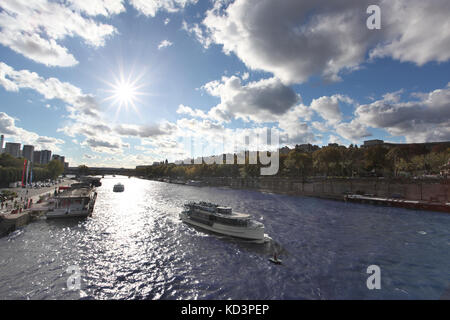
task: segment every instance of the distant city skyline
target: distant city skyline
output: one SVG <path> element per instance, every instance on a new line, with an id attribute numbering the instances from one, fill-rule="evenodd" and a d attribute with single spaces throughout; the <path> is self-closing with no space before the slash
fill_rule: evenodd
<path id="1" fill-rule="evenodd" d="M 46 164 L 53 160 L 57 160 L 63 163 L 65 167 L 69 167 L 69 163 L 65 161 L 65 157 L 57 154 L 52 154 L 52 150 L 34 150 L 34 145 L 25 145 L 21 148 L 22 144 L 19 142 L 10 142 L 5 140 L 5 136 L 1 134 L 0 150 L 0 154 L 5 153 L 9 154 L 14 157 L 19 158 L 23 158 L 27 160 L 36 164 Z"/>
<path id="2" fill-rule="evenodd" d="M 211 155 L 202 148 L 192 149 L 187 141 L 193 139 L 213 150 L 220 150 L 223 137 L 236 136 L 245 146 L 245 137 L 261 135 L 268 129 L 278 133 L 281 147 L 309 143 L 320 146 L 332 143 L 362 145 L 365 140 L 380 140 L 396 143 L 450 141 L 450 32 L 447 27 L 450 11 L 450 2 L 446 0 L 423 1 L 415 0 L 340 1 L 310 0 L 236 0 L 232 1 L 186 0 L 180 1 L 132 0 L 50 1 L 2 0 L 0 4 L 0 134 L 4 134 L 8 141 L 34 146 L 26 150 L 27 157 L 38 158 L 38 150 L 49 150 L 64 157 L 71 166 L 83 165 L 130 168 L 166 160 L 172 161 Z M 368 29 L 368 5 L 379 5 L 381 12 L 380 29 Z M 224 152 L 235 152 L 229 145 Z"/>

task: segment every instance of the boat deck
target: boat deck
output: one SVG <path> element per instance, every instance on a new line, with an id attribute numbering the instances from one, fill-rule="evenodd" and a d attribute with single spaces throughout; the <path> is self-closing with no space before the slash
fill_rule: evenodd
<path id="1" fill-rule="evenodd" d="M 92 194 L 92 189 L 84 188 L 80 188 L 78 189 L 71 189 L 67 190 L 60 194 L 55 197 L 55 199 L 72 198 L 81 198 L 90 197 L 91 192 Z"/>
<path id="2" fill-rule="evenodd" d="M 227 214 L 217 213 L 218 212 L 214 213 L 216 215 L 227 218 L 232 218 L 239 219 L 250 218 L 250 216 L 251 215 L 242 213 L 236 212 L 232 212 L 232 214 Z"/>

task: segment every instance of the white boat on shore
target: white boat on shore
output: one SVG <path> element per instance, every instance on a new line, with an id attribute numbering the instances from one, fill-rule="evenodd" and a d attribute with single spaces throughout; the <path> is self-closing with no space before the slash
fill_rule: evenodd
<path id="1" fill-rule="evenodd" d="M 257 221 L 253 220 L 249 214 L 231 212 L 233 210 L 229 207 L 222 207 L 215 204 L 204 202 L 192 202 L 185 204 L 185 208 L 179 215 L 182 221 L 192 225 L 200 227 L 207 230 L 226 235 L 243 239 L 250 240 L 257 242 L 264 242 L 266 238 L 264 231 L 264 225 Z"/>
<path id="2" fill-rule="evenodd" d="M 116 183 L 118 184 L 115 184 L 113 188 L 113 192 L 123 192 L 124 190 L 124 185 L 120 183 Z"/>
<path id="3" fill-rule="evenodd" d="M 191 186 L 196 186 L 198 187 L 202 186 L 203 183 L 201 182 L 203 181 L 189 180 L 186 183 L 186 185 Z"/>
<path id="4" fill-rule="evenodd" d="M 94 191 L 94 189 L 87 187 L 82 187 L 78 188 L 71 188 L 66 190 L 60 194 L 54 197 L 54 204 L 50 207 L 46 213 L 47 219 L 60 218 L 71 218 L 75 217 L 80 218 L 91 216 L 92 214 L 97 196 L 97 192 Z"/>

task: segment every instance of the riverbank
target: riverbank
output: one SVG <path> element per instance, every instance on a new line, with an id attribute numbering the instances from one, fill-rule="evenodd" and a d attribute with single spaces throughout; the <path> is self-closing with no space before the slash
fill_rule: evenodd
<path id="1" fill-rule="evenodd" d="M 180 299 L 366 299 L 439 299 L 448 286 L 448 276 L 450 215 L 419 211 L 356 205 L 339 201 L 321 201 L 311 197 L 291 197 L 227 188 L 200 188 L 117 176 L 105 178 L 99 188 L 93 218 L 80 220 L 69 219 L 34 222 L 6 237 L 0 238 L 0 299 L 85 299 L 106 300 L 145 299 L 149 300 Z M 181 222 L 178 215 L 188 200 L 197 201 L 203 200 L 229 206 L 235 211 L 250 214 L 265 225 L 266 232 L 273 240 L 272 244 L 257 245 L 199 230 Z M 379 265 L 382 271 L 383 290 L 368 290 L 366 284 L 368 275 L 364 272 L 372 264 Z M 68 266 L 78 266 L 82 272 L 81 291 L 67 290 Z M 268 261 L 275 249 L 284 266 L 277 266 Z M 119 182 L 125 185 L 124 193 L 113 193 L 113 186 Z"/>
<path id="2" fill-rule="evenodd" d="M 246 189 L 297 196 L 305 196 L 344 201 L 350 201 L 415 209 L 450 212 L 450 179 L 429 179 L 425 180 L 403 179 L 365 178 L 317 178 L 301 179 L 270 177 L 243 178 L 217 177 L 202 178 L 202 186 L 228 187 L 236 189 Z M 164 179 L 165 182 L 181 183 L 179 179 L 175 180 Z M 364 198 L 352 197 L 347 196 L 364 196 Z"/>
<path id="3" fill-rule="evenodd" d="M 41 198 L 46 197 L 48 198 L 52 196 L 55 190 L 60 187 L 70 186 L 74 181 L 69 179 L 65 179 L 61 182 L 50 187 L 45 187 L 37 189 L 32 189 L 12 188 L 4 189 L 16 192 L 19 195 L 17 200 L 8 201 L 7 206 L 3 207 L 0 213 L 0 237 L 1 237 L 27 224 L 46 211 L 46 207 L 38 203 Z M 14 201 L 18 201 L 22 206 L 27 198 L 27 202 L 31 200 L 32 206 L 25 209 L 19 209 L 17 213 L 12 213 L 18 210 L 13 210 L 13 205 Z"/>

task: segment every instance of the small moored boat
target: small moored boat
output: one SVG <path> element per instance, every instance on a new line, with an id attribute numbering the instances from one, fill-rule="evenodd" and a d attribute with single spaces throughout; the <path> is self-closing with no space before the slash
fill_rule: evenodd
<path id="1" fill-rule="evenodd" d="M 202 186 L 202 182 L 200 181 L 192 180 L 188 180 L 186 183 L 186 185 L 191 186 L 195 186 L 199 187 Z"/>

